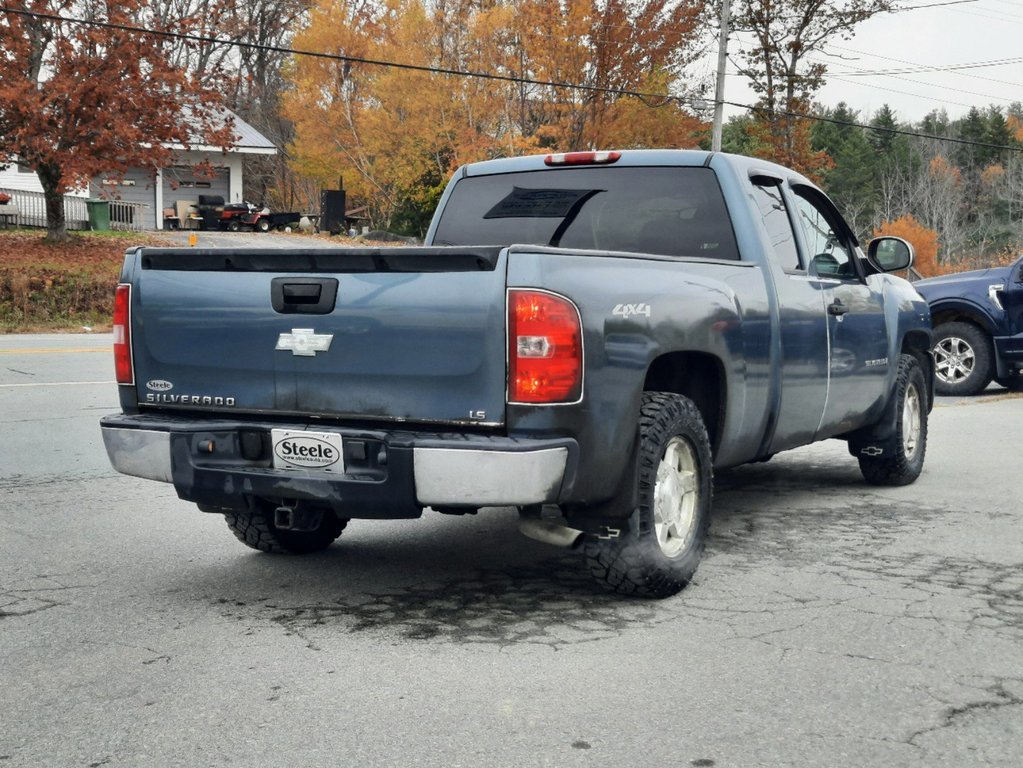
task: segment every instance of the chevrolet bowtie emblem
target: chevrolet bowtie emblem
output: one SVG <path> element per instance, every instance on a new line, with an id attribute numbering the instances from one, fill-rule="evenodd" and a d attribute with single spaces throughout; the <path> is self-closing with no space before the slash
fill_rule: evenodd
<path id="1" fill-rule="evenodd" d="M 292 329 L 291 333 L 281 333 L 276 346 L 276 350 L 290 350 L 296 356 L 315 356 L 316 352 L 329 350 L 334 334 L 318 334 L 312 329 Z"/>

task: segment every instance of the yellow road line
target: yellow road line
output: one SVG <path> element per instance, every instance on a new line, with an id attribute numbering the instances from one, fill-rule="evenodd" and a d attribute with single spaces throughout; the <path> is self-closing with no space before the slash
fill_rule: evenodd
<path id="1" fill-rule="evenodd" d="M 91 353 L 112 353 L 112 349 L 108 347 L 100 348 L 34 348 L 12 349 L 0 349 L 0 355 L 39 354 Z"/>
<path id="2" fill-rule="evenodd" d="M 27 383 L 5 384 L 0 384 L 0 389 L 13 388 L 28 388 L 39 387 L 62 386 L 95 385 L 115 385 L 116 381 L 74 381 L 72 382 L 39 382 Z"/>

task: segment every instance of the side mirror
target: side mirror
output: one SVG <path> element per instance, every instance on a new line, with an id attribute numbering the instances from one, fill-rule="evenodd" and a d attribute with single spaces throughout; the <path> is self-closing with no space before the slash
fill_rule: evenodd
<path id="1" fill-rule="evenodd" d="M 880 272 L 895 272 L 907 269 L 914 263 L 915 253 L 913 246 L 907 241 L 901 238 L 892 236 L 883 236 L 871 240 L 868 246 L 867 257 Z"/>

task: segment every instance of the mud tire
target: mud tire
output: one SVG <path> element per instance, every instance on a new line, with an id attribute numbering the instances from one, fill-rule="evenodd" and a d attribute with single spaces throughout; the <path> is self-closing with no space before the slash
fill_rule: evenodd
<path id="1" fill-rule="evenodd" d="M 896 383 L 896 433 L 893 441 L 894 447 L 890 455 L 883 455 L 878 457 L 858 456 L 860 471 L 868 484 L 881 486 L 901 486 L 913 483 L 921 473 L 926 453 L 928 426 L 927 420 L 928 414 L 927 390 L 923 372 L 916 358 L 903 353 L 900 357 Z"/>
<path id="2" fill-rule="evenodd" d="M 254 549 L 273 554 L 306 554 L 323 550 L 330 546 L 340 535 L 348 523 L 348 519 L 340 519 L 331 511 L 324 511 L 320 527 L 313 531 L 295 531 L 278 529 L 274 524 L 274 507 L 268 503 L 259 502 L 247 510 L 230 510 L 224 515 L 228 526 L 239 541 Z"/>
<path id="3" fill-rule="evenodd" d="M 618 538 L 589 540 L 582 548 L 586 563 L 593 577 L 606 588 L 617 593 L 652 598 L 664 598 L 676 594 L 691 581 L 704 549 L 709 525 L 713 481 L 711 447 L 702 417 L 692 401 L 676 394 L 659 392 L 648 392 L 643 395 L 639 423 L 640 433 L 638 487 L 639 506 L 629 519 L 628 527 Z M 685 534 L 663 542 L 658 535 L 666 536 L 664 523 L 655 518 L 664 516 L 663 505 L 658 507 L 658 476 L 677 463 L 669 460 L 669 451 L 684 454 L 683 464 L 688 467 L 686 485 L 692 489 L 681 491 L 681 499 L 693 492 L 692 503 L 682 502 L 689 523 L 685 527 Z"/>

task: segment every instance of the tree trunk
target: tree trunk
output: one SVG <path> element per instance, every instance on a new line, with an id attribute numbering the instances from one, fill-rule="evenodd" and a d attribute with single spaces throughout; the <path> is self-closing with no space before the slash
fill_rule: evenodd
<path id="1" fill-rule="evenodd" d="M 36 169 L 43 191 L 46 211 L 47 231 L 45 242 L 56 244 L 65 243 L 68 239 L 64 207 L 64 196 L 60 186 L 62 175 L 60 169 L 52 166 L 42 166 Z"/>

